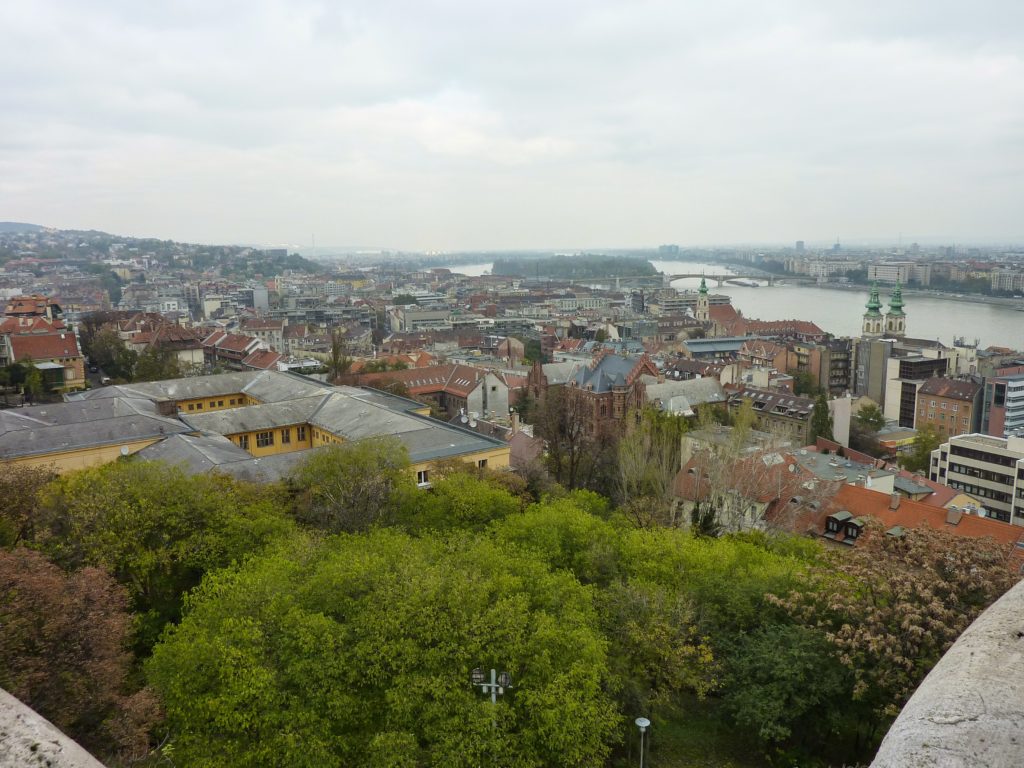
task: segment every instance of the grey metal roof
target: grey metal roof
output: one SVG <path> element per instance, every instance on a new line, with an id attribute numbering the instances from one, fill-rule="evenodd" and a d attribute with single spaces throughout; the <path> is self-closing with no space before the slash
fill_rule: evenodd
<path id="1" fill-rule="evenodd" d="M 573 379 L 579 369 L 584 364 L 578 361 L 570 361 L 566 362 L 547 363 L 542 365 L 542 371 L 549 385 L 562 385 Z"/>
<path id="2" fill-rule="evenodd" d="M 153 382 L 126 384 L 113 387 L 106 387 L 68 395 L 67 401 L 99 399 L 121 396 L 140 397 L 156 401 L 172 401 L 216 397 L 244 392 L 265 403 L 275 402 L 326 393 L 334 388 L 302 375 L 276 371 L 250 371 L 191 377 Z"/>
<path id="3" fill-rule="evenodd" d="M 77 422 L 66 422 L 28 428 L 18 428 L 0 433 L 0 459 L 11 459 L 19 457 L 61 452 L 128 442 L 177 434 L 189 431 L 189 427 L 174 419 L 137 413 L 129 415 L 118 415 L 102 418 L 92 418 Z"/>
<path id="4" fill-rule="evenodd" d="M 704 377 L 688 380 L 672 380 L 661 383 L 652 383 L 645 385 L 647 402 L 659 401 L 666 403 L 675 398 L 683 397 L 691 406 L 698 406 L 703 404 L 724 402 L 727 398 L 725 391 L 719 380 L 712 377 Z"/>
<path id="5" fill-rule="evenodd" d="M 269 429 L 293 425 L 310 423 L 313 415 L 330 396 L 321 394 L 313 397 L 302 397 L 292 400 L 199 413 L 179 414 L 182 420 L 198 431 L 223 435 Z"/>
<path id="6" fill-rule="evenodd" d="M 252 460 L 252 456 L 248 452 L 232 443 L 229 439 L 220 435 L 204 435 L 198 436 L 179 434 L 170 437 L 145 448 L 135 454 L 140 459 L 150 461 L 162 461 L 174 465 L 181 465 L 188 473 L 195 474 L 205 472 L 235 462 Z"/>
<path id="7" fill-rule="evenodd" d="M 606 392 L 613 387 L 626 385 L 626 378 L 636 365 L 637 360 L 612 354 L 602 358 L 594 368 L 584 367 L 577 371 L 574 378 L 576 385 L 582 388 L 590 387 L 595 392 Z"/>

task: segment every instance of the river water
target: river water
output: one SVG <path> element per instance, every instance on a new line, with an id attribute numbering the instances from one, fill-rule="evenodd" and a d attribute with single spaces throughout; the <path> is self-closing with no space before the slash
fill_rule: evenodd
<path id="1" fill-rule="evenodd" d="M 709 285 L 711 292 L 729 295 L 735 308 L 746 317 L 769 320 L 792 319 L 809 320 L 836 336 L 859 336 L 868 291 L 852 291 L 793 284 L 758 288 L 728 285 L 717 286 L 712 280 Z M 936 339 L 950 345 L 954 337 L 963 337 L 970 341 L 978 339 L 982 347 L 996 345 L 1024 351 L 1024 313 L 1008 306 L 952 300 L 903 293 L 907 319 L 907 335 L 913 338 Z M 736 271 L 722 265 L 696 262 L 651 260 L 654 267 L 667 274 L 699 273 L 724 274 Z M 491 262 L 467 265 L 452 265 L 452 271 L 476 277 L 491 270 Z M 673 281 L 672 286 L 680 290 L 694 290 L 700 285 L 699 277 Z M 888 301 L 888 286 L 880 286 L 883 305 Z"/>

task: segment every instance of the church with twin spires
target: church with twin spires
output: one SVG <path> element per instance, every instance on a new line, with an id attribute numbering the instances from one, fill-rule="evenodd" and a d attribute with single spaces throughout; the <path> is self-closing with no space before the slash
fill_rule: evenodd
<path id="1" fill-rule="evenodd" d="M 902 338 L 906 331 L 906 319 L 900 284 L 897 280 L 890 294 L 889 301 L 889 311 L 883 315 L 881 311 L 882 304 L 879 298 L 879 292 L 877 283 L 873 284 L 862 323 L 862 336 L 866 338 Z"/>

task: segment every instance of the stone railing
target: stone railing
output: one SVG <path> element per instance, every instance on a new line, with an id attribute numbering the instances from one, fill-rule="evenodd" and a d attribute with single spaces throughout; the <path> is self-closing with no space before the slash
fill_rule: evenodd
<path id="1" fill-rule="evenodd" d="M 998 768 L 1024 765 L 1024 582 L 1020 582 L 977 618 L 935 666 L 905 706 L 884 739 L 871 768 Z"/>
<path id="2" fill-rule="evenodd" d="M 0 766 L 45 766 L 49 768 L 105 768 L 102 764 L 50 722 L 4 690 L 0 689 Z"/>

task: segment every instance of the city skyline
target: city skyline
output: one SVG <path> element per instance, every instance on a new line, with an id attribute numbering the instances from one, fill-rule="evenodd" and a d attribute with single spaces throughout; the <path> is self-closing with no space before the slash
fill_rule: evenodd
<path id="1" fill-rule="evenodd" d="M 432 5 L 357 4 L 334 10 L 312 2 L 142 7 L 111 1 L 80 7 L 56 1 L 0 9 L 5 35 L 0 74 L 6 104 L 0 126 L 0 219 L 194 242 L 325 244 L 430 251 L 610 248 L 641 244 L 776 244 L 916 240 L 923 243 L 1008 243 L 1024 241 L 1015 203 L 1024 189 L 1020 125 L 1024 122 L 1023 10 L 1011 3 L 988 3 L 985 11 L 915 2 L 882 9 L 797 2 L 780 11 L 740 3 L 705 6 L 652 3 L 619 8 L 607 3 L 527 4 L 501 10 L 453 2 Z"/>

